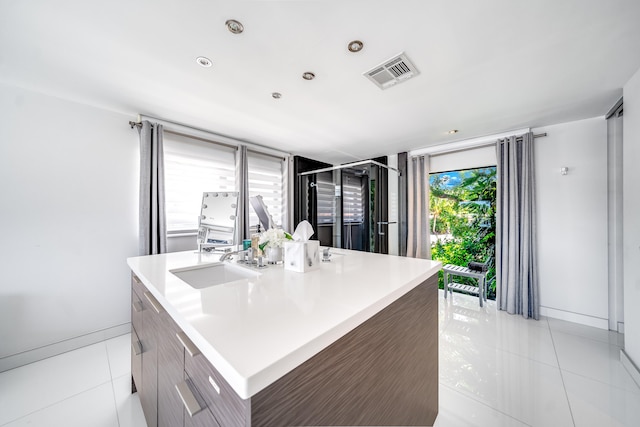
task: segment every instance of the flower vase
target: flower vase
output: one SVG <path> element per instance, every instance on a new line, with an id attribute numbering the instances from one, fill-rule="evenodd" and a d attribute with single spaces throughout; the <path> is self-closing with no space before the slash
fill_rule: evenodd
<path id="1" fill-rule="evenodd" d="M 268 247 L 267 246 L 266 251 L 267 260 L 269 264 L 276 264 L 283 261 L 283 251 L 281 247 Z"/>

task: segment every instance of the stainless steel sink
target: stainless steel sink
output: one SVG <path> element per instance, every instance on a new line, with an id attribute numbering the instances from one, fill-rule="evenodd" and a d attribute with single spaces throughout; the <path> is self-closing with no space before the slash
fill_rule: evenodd
<path id="1" fill-rule="evenodd" d="M 217 262 L 213 263 L 170 270 L 170 272 L 195 289 L 200 289 L 232 282 L 240 280 L 244 280 L 257 277 L 261 274 L 244 267 L 238 266 L 233 264 Z"/>

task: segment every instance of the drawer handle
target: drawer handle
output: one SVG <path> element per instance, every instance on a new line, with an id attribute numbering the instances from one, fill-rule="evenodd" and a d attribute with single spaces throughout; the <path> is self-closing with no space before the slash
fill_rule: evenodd
<path id="1" fill-rule="evenodd" d="M 134 281 L 139 284 L 141 284 L 141 282 L 139 278 L 135 275 L 132 276 Z"/>
<path id="2" fill-rule="evenodd" d="M 220 387 L 218 385 L 210 375 L 208 379 L 208 380 L 217 393 L 220 394 Z"/>
<path id="3" fill-rule="evenodd" d="M 198 402 L 194 394 L 191 390 L 186 380 L 175 386 L 178 393 L 182 401 L 185 408 L 189 414 L 190 417 L 192 417 L 203 409 Z"/>
<path id="4" fill-rule="evenodd" d="M 132 343 L 133 350 L 135 355 L 137 356 L 141 354 L 142 352 L 142 348 L 141 343 L 137 340 Z"/>
<path id="5" fill-rule="evenodd" d="M 152 306 L 158 315 L 159 314 L 163 311 L 162 307 L 158 301 L 155 298 L 149 291 L 143 292 L 145 297 Z"/>
<path id="6" fill-rule="evenodd" d="M 200 354 L 200 351 L 186 335 L 185 333 L 181 331 L 181 332 L 177 333 L 176 336 L 179 341 L 189 354 L 192 358 L 193 357 Z"/>
<path id="7" fill-rule="evenodd" d="M 132 305 L 134 311 L 137 312 L 141 312 L 143 308 L 142 303 L 139 301 L 135 301 Z"/>

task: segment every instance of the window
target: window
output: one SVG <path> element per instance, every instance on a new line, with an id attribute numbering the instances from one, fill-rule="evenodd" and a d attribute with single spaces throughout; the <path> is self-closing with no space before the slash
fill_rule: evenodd
<path id="1" fill-rule="evenodd" d="M 316 181 L 317 191 L 317 221 L 318 225 L 332 225 L 335 223 L 336 211 L 335 195 L 336 187 L 333 182 L 331 172 L 325 173 L 318 173 Z"/>
<path id="2" fill-rule="evenodd" d="M 489 278 L 495 277 L 495 265 L 493 261 L 495 245 L 496 207 L 496 167 L 485 167 L 476 169 L 461 170 L 439 173 L 430 175 L 430 209 L 431 249 L 432 259 L 441 261 L 443 265 L 450 264 L 465 266 L 470 262 L 489 262 Z M 495 280 L 489 279 L 487 283 L 487 297 L 495 300 Z M 475 281 L 462 278 L 456 278 L 460 283 L 476 286 Z"/>
<path id="3" fill-rule="evenodd" d="M 276 225 L 281 226 L 286 229 L 287 225 L 287 200 L 286 181 L 287 177 L 285 160 L 281 157 L 276 157 L 269 155 L 254 152 L 248 150 L 247 154 L 248 168 L 248 177 L 249 197 L 261 195 L 266 206 Z M 259 222 L 257 215 L 253 209 L 249 207 L 250 217 L 250 227 L 252 231 L 256 229 Z"/>
<path id="4" fill-rule="evenodd" d="M 364 209 L 366 205 L 366 197 L 367 195 L 364 190 L 361 179 L 347 176 L 343 183 L 343 211 L 344 223 L 365 223 L 365 214 Z"/>
<path id="5" fill-rule="evenodd" d="M 177 234 L 183 232 L 195 232 L 198 227 L 198 218 L 200 214 L 203 191 L 237 191 L 235 173 L 235 148 L 177 134 L 164 130 L 165 196 L 168 234 Z"/>
<path id="6" fill-rule="evenodd" d="M 165 192 L 167 227 L 168 234 L 195 233 L 198 227 L 203 192 L 239 191 L 236 179 L 236 158 L 237 148 L 195 137 L 191 137 L 164 130 Z M 282 158 L 247 150 L 249 196 L 261 195 L 275 223 L 287 228 L 287 175 L 286 160 Z M 250 227 L 255 230 L 258 223 L 257 215 L 250 206 Z"/>

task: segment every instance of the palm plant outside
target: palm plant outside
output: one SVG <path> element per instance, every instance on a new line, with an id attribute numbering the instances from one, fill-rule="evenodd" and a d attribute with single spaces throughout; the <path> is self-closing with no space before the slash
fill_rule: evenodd
<path id="1" fill-rule="evenodd" d="M 432 238 L 431 245 L 432 259 L 441 261 L 443 265 L 450 264 L 465 266 L 470 262 L 489 262 L 487 298 L 495 299 L 495 261 L 496 197 L 496 167 L 481 168 L 441 173 L 430 175 L 430 226 Z M 476 280 L 456 277 L 456 281 L 472 285 L 477 285 Z M 443 288 L 443 275 L 440 271 L 439 287 Z"/>

